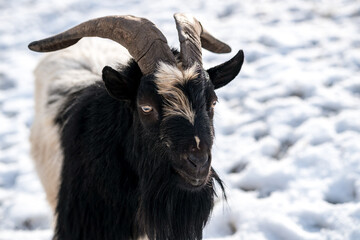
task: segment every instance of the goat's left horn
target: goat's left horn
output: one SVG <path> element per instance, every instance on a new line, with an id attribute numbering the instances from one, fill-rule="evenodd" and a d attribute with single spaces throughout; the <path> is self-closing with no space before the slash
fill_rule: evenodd
<path id="1" fill-rule="evenodd" d="M 180 44 L 181 55 L 183 67 L 187 68 L 192 66 L 194 63 L 198 63 L 202 66 L 202 55 L 201 48 L 204 48 L 212 52 L 217 53 L 228 53 L 232 50 L 228 45 L 214 37 L 205 30 L 197 19 L 190 15 L 181 13 L 175 13 L 174 16 L 178 32 Z"/>
<path id="2" fill-rule="evenodd" d="M 168 45 L 165 37 L 155 25 L 150 21 L 144 18 L 135 17 L 130 15 L 123 16 L 111 16 L 94 19 L 88 21 L 80 24 L 64 32 L 52 37 L 30 43 L 29 48 L 34 51 L 45 52 L 54 51 L 68 47 L 75 44 L 83 37 L 98 37 L 107 38 L 115 41 L 124 46 L 129 52 L 138 64 L 143 74 L 146 75 L 155 71 L 157 64 L 161 61 L 169 64 L 176 65 L 175 59 Z"/>

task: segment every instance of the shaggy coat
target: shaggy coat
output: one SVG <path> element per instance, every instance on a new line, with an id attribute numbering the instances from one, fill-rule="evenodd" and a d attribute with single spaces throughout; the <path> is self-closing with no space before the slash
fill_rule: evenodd
<path id="1" fill-rule="evenodd" d="M 36 71 L 36 115 L 31 135 L 32 145 L 32 154 L 36 160 L 36 167 L 46 191 L 48 199 L 55 211 L 56 220 L 55 239 L 61 240 L 82 239 L 138 239 L 142 237 L 161 240 L 172 239 L 185 240 L 202 238 L 202 230 L 210 215 L 213 205 L 215 193 L 214 185 L 216 181 L 223 191 L 222 181 L 211 167 L 203 184 L 189 182 L 183 172 L 178 171 L 184 152 L 190 148 L 200 152 L 207 157 L 205 163 L 210 167 L 211 159 L 211 148 L 214 136 L 213 119 L 214 104 L 217 99 L 214 90 L 225 85 L 239 73 L 243 60 L 242 50 L 230 61 L 206 71 L 198 66 L 193 66 L 189 72 L 181 68 L 181 60 L 177 51 L 172 50 L 178 61 L 178 73 L 166 65 L 160 66 L 155 74 L 143 76 L 136 61 L 117 57 L 111 60 L 119 59 L 116 69 L 105 67 L 99 76 L 99 66 L 109 65 L 109 59 L 99 64 L 96 59 L 97 54 L 103 54 L 102 43 L 98 49 L 92 47 L 92 53 L 88 53 L 85 46 L 89 43 L 79 43 L 79 45 L 49 56 L 41 63 Z M 149 115 L 142 113 L 140 107 L 142 102 L 151 103 L 155 110 Z M 161 81 L 168 76 L 175 76 L 173 81 L 166 85 Z M 181 94 L 180 99 L 169 92 Z M 117 50 L 108 55 L 114 55 L 121 52 Z M 65 67 L 55 69 L 60 64 Z M 121 56 L 128 56 L 125 51 Z"/>
<path id="2" fill-rule="evenodd" d="M 222 186 L 221 181 L 212 169 L 211 178 L 205 187 L 197 191 L 189 191 L 178 186 L 176 174 L 171 167 L 168 150 L 158 137 L 158 133 L 145 131 L 130 102 L 122 101 L 113 98 L 109 95 L 103 82 L 99 82 L 71 94 L 57 116 L 55 121 L 61 130 L 61 144 L 64 154 L 63 169 L 61 175 L 61 184 L 57 209 L 58 215 L 56 231 L 57 239 L 136 239 L 146 233 L 150 239 L 202 239 L 202 230 L 207 221 L 213 206 L 214 190 L 214 179 Z M 184 136 L 181 117 L 173 117 L 164 132 L 172 132 L 175 142 L 184 141 Z M 136 63 L 132 60 L 122 73 L 133 81 L 135 89 L 137 89 L 142 75 Z M 200 99 L 207 96 L 199 96 L 201 92 L 199 87 L 199 92 L 195 92 L 195 96 Z M 209 133 L 213 130 L 207 129 Z"/>

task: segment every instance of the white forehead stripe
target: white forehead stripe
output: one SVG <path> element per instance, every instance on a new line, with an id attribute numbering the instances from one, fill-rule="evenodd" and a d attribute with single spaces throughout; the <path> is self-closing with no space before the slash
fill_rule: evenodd
<path id="1" fill-rule="evenodd" d="M 200 149 L 200 140 L 198 136 L 196 136 L 194 137 L 197 145 L 197 149 L 201 150 Z"/>
<path id="2" fill-rule="evenodd" d="M 155 74 L 155 82 L 157 86 L 159 94 L 163 96 L 166 101 L 164 109 L 164 118 L 176 115 L 180 115 L 188 119 L 190 123 L 194 124 L 195 113 L 194 112 L 188 98 L 186 97 L 184 93 L 177 85 L 184 85 L 188 81 L 194 79 L 198 77 L 195 64 L 190 68 L 185 70 L 181 70 L 175 66 L 160 62 L 157 70 Z"/>

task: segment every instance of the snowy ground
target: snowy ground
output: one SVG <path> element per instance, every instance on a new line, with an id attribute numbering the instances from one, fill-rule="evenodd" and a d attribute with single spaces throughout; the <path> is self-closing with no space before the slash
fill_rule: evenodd
<path id="1" fill-rule="evenodd" d="M 12 1 L 0 0 L 0 240 L 51 239 L 51 214 L 46 202 L 44 193 L 34 171 L 29 154 L 28 136 L 33 116 L 33 83 L 32 70 L 42 54 L 27 51 L 27 43 L 51 35 L 90 18 L 113 14 L 130 14 L 150 18 L 163 31 L 171 45 L 178 46 L 177 35 L 172 16 L 173 12 L 189 12 L 195 15 L 209 31 L 232 46 L 233 54 L 217 55 L 204 51 L 204 65 L 209 67 L 227 60 L 239 49 L 244 49 L 246 58 L 241 74 L 229 85 L 219 91 L 220 101 L 216 108 L 216 125 L 217 135 L 214 152 L 214 166 L 227 185 L 228 202 L 218 199 L 211 221 L 204 231 L 206 239 L 229 240 L 237 239 L 274 240 L 360 239 L 360 21 L 360 1 L 262 1 L 216 0 L 146 1 L 100 1 L 88 0 L 84 1 L 66 0 L 57 1 L 23 0 Z"/>

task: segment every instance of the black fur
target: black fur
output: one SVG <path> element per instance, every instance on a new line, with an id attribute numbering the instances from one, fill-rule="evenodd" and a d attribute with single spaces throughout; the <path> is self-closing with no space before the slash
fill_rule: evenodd
<path id="1" fill-rule="evenodd" d="M 172 118 L 167 121 L 161 121 L 161 97 L 154 92 L 153 75 L 143 77 L 137 64 L 132 60 L 128 67 L 117 73 L 109 68 L 104 68 L 103 76 L 105 84 L 100 79 L 97 83 L 76 92 L 67 97 L 67 102 L 57 116 L 56 121 L 61 130 L 61 141 L 64 157 L 58 201 L 56 230 L 54 238 L 58 240 L 84 239 L 88 240 L 95 239 L 109 240 L 114 239 L 135 239 L 146 234 L 151 239 L 165 240 L 169 239 L 176 240 L 201 239 L 203 229 L 212 210 L 215 193 L 214 181 L 218 182 L 223 191 L 222 183 L 213 168 L 208 182 L 202 187 L 194 188 L 185 183 L 176 171 L 174 165 L 178 158 L 188 147 L 188 142 L 192 141 L 195 133 L 201 137 L 204 149 L 211 150 L 213 128 L 211 102 L 217 99 L 210 81 L 204 81 L 206 72 L 200 69 L 200 79 L 182 87 L 197 111 L 195 125 L 191 126 L 182 118 Z M 157 112 L 151 117 L 142 117 L 138 110 L 137 103 L 150 94 L 147 101 L 154 103 Z M 116 87 L 117 79 L 124 80 L 126 91 Z M 165 141 L 172 142 L 171 147 L 165 145 Z M 131 85 L 126 85 L 127 81 L 131 81 Z"/>

